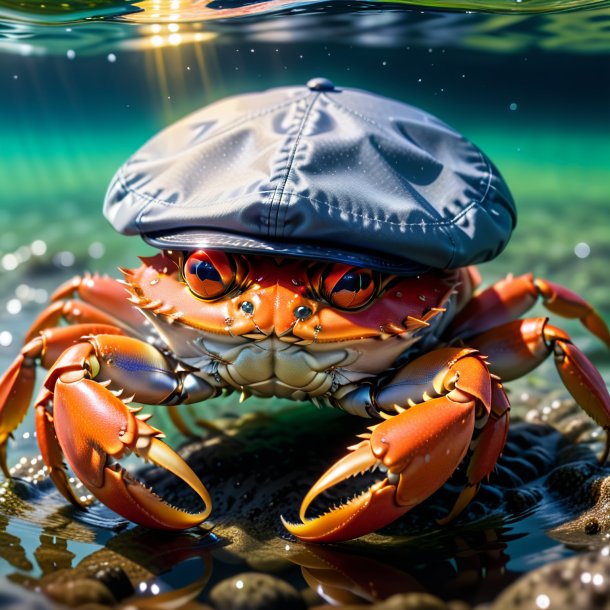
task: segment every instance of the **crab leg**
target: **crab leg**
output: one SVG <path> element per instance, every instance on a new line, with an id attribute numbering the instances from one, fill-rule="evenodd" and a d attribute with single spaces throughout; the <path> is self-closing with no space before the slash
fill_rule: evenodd
<path id="1" fill-rule="evenodd" d="M 118 326 L 128 333 L 142 333 L 147 322 L 141 312 L 128 301 L 129 295 L 126 289 L 119 281 L 109 277 L 96 275 L 77 276 L 61 285 L 52 295 L 51 302 L 39 315 L 30 328 L 25 339 L 26 343 L 37 336 L 40 331 L 57 326 L 64 320 L 71 324 L 91 323 Z M 70 298 L 74 295 L 79 296 L 78 300 Z"/>
<path id="2" fill-rule="evenodd" d="M 456 317 L 446 333 L 447 338 L 458 337 L 464 339 L 477 335 L 518 318 L 532 308 L 540 297 L 546 309 L 563 317 L 579 319 L 588 330 L 610 347 L 610 332 L 606 324 L 594 308 L 585 300 L 567 288 L 544 279 L 534 278 L 531 273 L 514 278 L 510 276 L 494 284 L 474 297 Z"/>
<path id="3" fill-rule="evenodd" d="M 6 450 L 8 438 L 21 422 L 25 416 L 34 391 L 36 361 L 39 360 L 43 367 L 49 368 L 63 351 L 86 335 L 101 333 L 110 334 L 122 334 L 121 330 L 113 326 L 98 324 L 81 324 L 72 326 L 48 329 L 40 332 L 24 346 L 15 360 L 0 380 L 0 467 L 6 477 L 10 476 L 6 458 Z"/>
<path id="4" fill-rule="evenodd" d="M 459 495 L 453 507 L 447 516 L 438 520 L 439 525 L 444 525 L 456 518 L 475 496 L 479 489 L 481 482 L 490 476 L 505 445 L 508 434 L 510 404 L 501 384 L 495 379 L 492 384 L 492 399 L 490 416 L 477 437 L 472 443 L 473 452 L 468 461 L 467 476 L 467 484 Z"/>
<path id="5" fill-rule="evenodd" d="M 445 348 L 424 355 L 401 369 L 389 385 L 380 390 L 374 401 L 376 405 L 394 411 L 395 415 L 384 415 L 385 421 L 370 428 L 371 433 L 325 473 L 314 485 L 303 501 L 300 512 L 301 524 L 284 523 L 288 530 L 303 541 L 336 542 L 361 536 L 387 525 L 427 498 L 444 484 L 463 459 L 470 445 L 476 421 L 488 421 L 493 395 L 490 375 L 482 356 L 475 349 Z M 316 518 L 306 520 L 306 512 L 314 500 L 324 491 L 347 479 L 376 466 L 387 472 L 387 476 L 356 498 Z M 490 470 L 486 463 L 482 471 Z"/>
<path id="6" fill-rule="evenodd" d="M 81 505 L 70 486 L 62 466 L 62 455 L 88 490 L 111 509 L 130 520 L 146 526 L 162 529 L 184 529 L 201 523 L 211 511 L 211 500 L 205 487 L 181 457 L 160 440 L 162 433 L 145 422 L 150 416 L 138 415 L 140 409 L 130 409 L 120 397 L 121 390 L 110 391 L 110 387 L 118 382 L 145 402 L 170 402 L 183 388 L 181 374 L 175 373 L 157 350 L 146 343 L 124 336 L 98 335 L 67 349 L 51 369 L 36 402 L 38 438 L 43 458 L 57 487 L 70 502 Z M 130 476 L 114 461 L 132 452 L 170 471 L 185 482 L 201 499 L 205 506 L 204 510 L 191 514 L 170 505 Z M 103 382 L 109 371 L 114 382 Z M 208 396 L 214 391 L 208 386 Z"/>
<path id="7" fill-rule="evenodd" d="M 490 357 L 490 369 L 504 380 L 508 381 L 527 374 L 553 353 L 558 371 L 566 387 L 576 401 L 594 421 L 607 431 L 606 445 L 600 461 L 605 462 L 610 451 L 610 439 L 607 434 L 610 429 L 610 397 L 604 381 L 599 372 L 586 356 L 571 341 L 569 335 L 562 330 L 549 324 L 547 318 L 532 318 L 508 323 L 471 339 L 471 344 Z"/>

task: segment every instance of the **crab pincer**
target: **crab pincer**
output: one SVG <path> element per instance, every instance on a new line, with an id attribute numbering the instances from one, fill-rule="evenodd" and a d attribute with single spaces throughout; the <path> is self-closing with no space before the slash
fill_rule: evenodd
<path id="1" fill-rule="evenodd" d="M 491 413 L 495 384 L 483 360 L 475 350 L 448 348 L 431 353 L 405 367 L 387 388 L 379 393 L 379 399 L 401 395 L 405 407 L 393 402 L 394 415 L 384 415 L 385 421 L 371 427 L 362 442 L 350 448 L 350 452 L 323 474 L 304 498 L 300 511 L 301 524 L 284 523 L 289 531 L 302 540 L 320 542 L 337 542 L 355 538 L 374 531 L 389 524 L 426 499 L 446 482 L 466 455 L 475 431 L 475 424 L 483 426 Z M 306 513 L 311 504 L 325 491 L 350 478 L 378 468 L 385 473 L 385 477 L 372 485 L 364 493 L 316 518 L 306 520 Z M 478 469 L 478 478 L 482 478 L 491 471 L 502 447 L 502 441 L 484 460 L 485 466 Z M 413 399 L 419 392 L 424 401 L 415 403 Z M 470 482 L 476 486 L 479 480 Z"/>
<path id="2" fill-rule="evenodd" d="M 335 464 L 316 482 L 303 501 L 300 512 L 301 524 L 284 523 L 289 531 L 302 540 L 321 542 L 338 542 L 358 537 L 377 530 L 392 522 L 423 501 L 446 482 L 463 458 L 471 441 L 474 425 L 474 400 L 461 401 L 451 396 L 444 396 L 417 405 L 373 427 L 371 436 L 354 447 L 350 453 Z M 377 467 L 386 473 L 385 477 L 356 498 L 315 519 L 306 519 L 305 514 L 310 505 L 321 493 L 348 478 Z"/>
<path id="3" fill-rule="evenodd" d="M 150 416 L 139 414 L 140 408 L 130 408 L 103 383 L 91 378 L 95 376 L 95 346 L 88 341 L 67 349 L 51 370 L 36 401 L 36 428 L 42 456 L 59 491 L 72 503 L 82 506 L 83 502 L 75 494 L 68 481 L 63 465 L 63 457 L 80 481 L 101 502 L 125 518 L 145 526 L 158 529 L 179 530 L 198 525 L 206 519 L 211 509 L 211 499 L 205 487 L 184 460 L 160 439 L 162 432 L 145 422 Z M 117 461 L 132 453 L 171 472 L 187 484 L 202 500 L 205 508 L 195 513 L 189 513 L 168 503 L 127 472 Z"/>

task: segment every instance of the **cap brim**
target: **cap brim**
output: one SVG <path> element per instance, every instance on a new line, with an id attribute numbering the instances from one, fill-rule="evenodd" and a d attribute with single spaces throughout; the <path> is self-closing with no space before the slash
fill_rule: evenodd
<path id="1" fill-rule="evenodd" d="M 295 243 L 267 241 L 235 234 L 194 230 L 185 230 L 180 232 L 142 234 L 143 239 L 149 244 L 159 249 L 180 250 L 206 249 L 223 250 L 231 252 L 306 258 L 323 261 L 336 262 L 377 270 L 382 272 L 413 276 L 427 272 L 431 268 L 409 260 L 396 257 L 381 257 L 363 249 L 355 252 L 324 243 Z"/>

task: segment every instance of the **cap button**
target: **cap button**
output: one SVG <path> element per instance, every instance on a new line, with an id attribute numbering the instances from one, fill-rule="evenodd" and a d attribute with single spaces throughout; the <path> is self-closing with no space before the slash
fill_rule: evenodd
<path id="1" fill-rule="evenodd" d="M 311 78 L 307 83 L 307 86 L 310 90 L 315 91 L 335 91 L 335 86 L 333 82 L 328 79 L 321 77 Z"/>

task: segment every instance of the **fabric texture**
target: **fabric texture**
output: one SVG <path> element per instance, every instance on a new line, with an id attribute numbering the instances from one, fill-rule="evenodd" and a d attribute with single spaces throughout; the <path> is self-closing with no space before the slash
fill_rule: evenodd
<path id="1" fill-rule="evenodd" d="M 516 211 L 509 189 L 493 164 L 477 147 L 437 118 L 417 108 L 360 90 L 336 88 L 324 79 L 314 79 L 307 86 L 282 88 L 227 98 L 199 110 L 160 132 L 123 164 L 110 184 L 103 211 L 116 230 L 126 234 L 140 234 L 149 243 L 164 249 L 216 248 L 230 251 L 306 257 L 350 263 L 394 273 L 417 274 L 429 268 L 455 268 L 492 259 L 504 248 L 516 223 Z"/>

